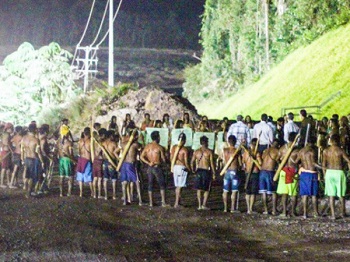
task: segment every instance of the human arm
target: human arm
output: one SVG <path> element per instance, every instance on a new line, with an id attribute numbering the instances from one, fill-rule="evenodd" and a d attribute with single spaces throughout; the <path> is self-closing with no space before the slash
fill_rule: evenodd
<path id="1" fill-rule="evenodd" d="M 209 159 L 210 161 L 210 165 L 213 177 L 214 180 L 215 178 L 215 167 L 213 153 L 214 152 L 210 151 Z"/>

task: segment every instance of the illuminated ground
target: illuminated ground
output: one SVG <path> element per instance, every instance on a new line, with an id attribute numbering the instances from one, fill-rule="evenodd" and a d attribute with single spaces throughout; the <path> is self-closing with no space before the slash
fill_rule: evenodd
<path id="1" fill-rule="evenodd" d="M 284 220 L 260 215 L 250 216 L 243 214 L 229 214 L 221 212 L 221 186 L 217 183 L 213 186 L 209 205 L 215 210 L 209 211 L 196 211 L 195 191 L 188 189 L 184 191 L 183 204 L 187 207 L 179 210 L 172 208 L 165 209 L 160 207 L 150 208 L 146 206 L 140 207 L 135 204 L 125 207 L 121 205 L 120 192 L 117 201 L 94 200 L 87 197 L 80 199 L 76 187 L 72 198 L 58 198 L 58 188 L 53 189 L 52 193 L 39 198 L 26 199 L 22 191 L 5 189 L 0 190 L 1 215 L 0 234 L 0 261 L 15 261 L 173 261 L 324 261 L 334 261 L 350 257 L 349 239 L 350 219 L 346 219 L 330 222 L 327 218 L 313 219 L 306 221 L 299 219 Z M 170 203 L 174 201 L 173 187 L 167 194 Z M 245 207 L 243 199 L 240 204 L 243 211 Z M 261 210 L 261 202 L 256 206 Z M 155 194 L 159 202 L 159 194 Z M 147 197 L 144 191 L 143 197 Z"/>

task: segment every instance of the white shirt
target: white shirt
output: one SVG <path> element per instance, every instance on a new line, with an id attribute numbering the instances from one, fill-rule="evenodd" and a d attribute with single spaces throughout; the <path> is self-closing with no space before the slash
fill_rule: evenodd
<path id="1" fill-rule="evenodd" d="M 289 134 L 292 132 L 294 132 L 298 133 L 299 131 L 299 127 L 292 121 L 294 120 L 288 120 L 288 124 L 287 122 L 284 126 L 284 141 L 288 143 Z"/>
<path id="2" fill-rule="evenodd" d="M 262 145 L 271 145 L 274 139 L 273 136 L 273 131 L 271 127 L 264 121 L 261 121 L 261 122 L 255 125 L 254 124 L 253 135 L 254 138 L 258 138 L 259 134 L 260 134 L 259 144 Z"/>
<path id="3" fill-rule="evenodd" d="M 250 131 L 247 125 L 246 125 L 241 121 L 237 121 L 237 123 L 232 124 L 229 129 L 227 133 L 227 140 L 230 135 L 234 135 L 237 139 L 236 146 L 237 147 L 243 142 L 241 141 L 246 141 L 246 145 L 249 145 L 251 140 L 251 136 Z"/>

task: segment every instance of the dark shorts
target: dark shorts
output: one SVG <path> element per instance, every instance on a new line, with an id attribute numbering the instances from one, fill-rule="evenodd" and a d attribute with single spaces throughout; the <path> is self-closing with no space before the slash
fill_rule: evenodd
<path id="1" fill-rule="evenodd" d="M 246 190 L 246 194 L 251 195 L 255 195 L 259 193 L 259 173 L 252 173 L 248 182 Z M 247 173 L 246 178 L 248 178 L 248 174 Z"/>
<path id="2" fill-rule="evenodd" d="M 232 191 L 233 192 L 238 191 L 239 186 L 240 182 L 238 175 L 236 170 L 227 170 L 223 180 L 224 184 L 223 185 L 223 190 L 224 192 L 228 192 Z"/>
<path id="3" fill-rule="evenodd" d="M 116 170 L 114 168 L 109 162 L 108 160 L 104 160 L 103 163 L 103 169 L 104 179 L 110 179 L 114 181 L 116 181 L 118 176 L 118 174 Z"/>
<path id="4" fill-rule="evenodd" d="M 269 194 L 276 193 L 277 187 L 277 183 L 273 181 L 273 177 L 275 173 L 274 171 L 261 170 L 259 174 L 259 193 L 265 193 Z"/>
<path id="5" fill-rule="evenodd" d="M 164 190 L 166 185 L 165 181 L 165 177 L 160 167 L 155 167 L 148 167 L 147 171 L 148 179 L 148 191 L 151 192 L 153 191 L 153 183 L 155 177 L 157 181 L 161 190 Z"/>
<path id="6" fill-rule="evenodd" d="M 2 151 L 1 154 L 2 161 L 1 164 L 1 168 L 7 170 L 7 169 L 11 169 L 12 165 L 11 156 L 11 152 L 9 151 Z"/>
<path id="7" fill-rule="evenodd" d="M 317 196 L 319 188 L 318 178 L 318 174 L 317 173 L 301 172 L 300 176 L 299 177 L 299 194 L 302 196 Z"/>
<path id="8" fill-rule="evenodd" d="M 97 177 L 98 178 L 102 178 L 103 176 L 103 159 L 95 159 L 93 162 L 93 173 L 92 171 L 93 178 Z"/>
<path id="9" fill-rule="evenodd" d="M 134 163 L 123 162 L 123 163 L 121 167 L 120 174 L 121 172 L 121 182 L 137 182 L 138 178 L 136 168 Z"/>
<path id="10" fill-rule="evenodd" d="M 13 156 L 12 161 L 14 166 L 20 167 L 22 166 L 21 155 L 16 153 L 13 153 Z"/>
<path id="11" fill-rule="evenodd" d="M 205 169 L 197 169 L 196 173 L 195 184 L 195 189 L 200 190 L 209 191 L 212 179 L 212 176 L 210 171 Z"/>
<path id="12" fill-rule="evenodd" d="M 39 159 L 35 158 L 28 158 L 28 156 L 25 160 L 26 172 L 26 179 L 31 179 L 33 180 L 33 184 L 36 184 L 38 180 L 39 167 L 39 163 L 40 163 Z"/>

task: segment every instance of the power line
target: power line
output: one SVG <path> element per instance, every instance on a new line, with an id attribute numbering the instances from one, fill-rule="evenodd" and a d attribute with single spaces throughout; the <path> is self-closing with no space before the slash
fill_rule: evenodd
<path id="1" fill-rule="evenodd" d="M 82 36 L 80 40 L 77 45 L 77 47 L 80 46 L 80 45 L 84 38 L 88 28 L 92 15 L 95 5 L 96 0 L 93 0 L 92 6 L 90 10 L 90 12 L 85 28 Z M 72 66 L 76 57 L 77 52 L 77 48 L 76 47 L 75 52 L 72 60 L 72 64 L 71 64 Z"/>
<path id="2" fill-rule="evenodd" d="M 111 0 L 107 0 L 107 1 L 104 12 L 99 28 L 95 38 L 91 44 L 89 45 L 92 46 L 95 44 L 102 29 L 103 25 L 107 12 L 110 1 Z"/>
<path id="3" fill-rule="evenodd" d="M 119 12 L 121 5 L 123 1 L 124 0 L 120 0 L 118 7 L 115 14 L 113 18 L 113 24 Z M 109 28 L 106 33 L 102 39 L 97 45 L 98 48 L 104 41 L 108 35 L 109 33 Z"/>

